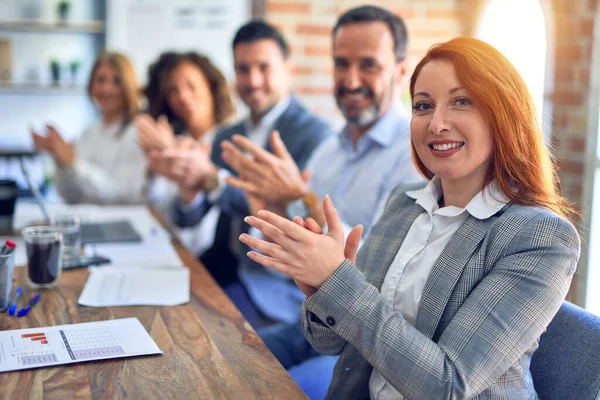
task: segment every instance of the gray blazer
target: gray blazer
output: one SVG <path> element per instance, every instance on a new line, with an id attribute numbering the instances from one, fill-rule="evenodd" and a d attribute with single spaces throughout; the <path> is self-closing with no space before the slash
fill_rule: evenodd
<path id="1" fill-rule="evenodd" d="M 539 338 L 557 311 L 566 294 L 580 254 L 580 243 L 575 227 L 547 209 L 509 204 L 492 217 L 482 220 L 469 216 L 454 235 L 437 260 L 424 288 L 415 326 L 411 326 L 379 294 L 386 274 L 411 225 L 423 209 L 404 193 L 403 188 L 397 188 L 392 194 L 382 215 L 359 252 L 356 267 L 346 260 L 323 286 L 303 303 L 302 318 L 305 336 L 316 349 L 325 354 L 340 355 L 327 396 L 331 399 L 354 399 L 369 398 L 368 386 L 373 367 L 377 368 L 387 381 L 407 399 L 537 399 L 529 370 L 531 355 L 537 348 Z"/>

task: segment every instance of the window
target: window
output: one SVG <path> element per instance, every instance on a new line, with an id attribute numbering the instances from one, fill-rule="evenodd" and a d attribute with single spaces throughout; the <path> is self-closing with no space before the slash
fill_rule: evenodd
<path id="1" fill-rule="evenodd" d="M 553 77 L 548 74 L 549 70 L 546 60 L 552 60 L 548 53 L 548 32 L 545 15 L 542 5 L 539 0 L 488 0 L 484 7 L 476 29 L 476 37 L 494 46 L 500 51 L 513 63 L 524 79 L 532 95 L 547 138 L 549 138 L 552 112 L 551 107 L 551 90 Z"/>

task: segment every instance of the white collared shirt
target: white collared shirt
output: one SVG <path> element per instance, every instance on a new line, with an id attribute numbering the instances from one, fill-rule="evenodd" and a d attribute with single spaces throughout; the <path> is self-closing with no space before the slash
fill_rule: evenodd
<path id="1" fill-rule="evenodd" d="M 415 325 L 420 301 L 425 284 L 438 258 L 452 237 L 469 215 L 482 220 L 491 217 L 503 208 L 510 201 L 498 188 L 494 180 L 489 184 L 470 201 L 465 208 L 451 206 L 439 208 L 438 204 L 442 194 L 441 183 L 439 177 L 434 177 L 424 189 L 405 193 L 410 197 L 416 200 L 416 204 L 423 208 L 424 212 L 415 219 L 408 232 L 386 275 L 381 290 L 381 294 L 385 302 L 393 306 L 393 310 L 399 312 L 410 325 Z M 404 399 L 402 395 L 391 386 L 377 370 L 373 369 L 369 382 L 370 398 L 379 400 Z"/>
<path id="2" fill-rule="evenodd" d="M 248 138 L 255 144 L 265 147 L 276 121 L 288 107 L 291 101 L 291 96 L 289 96 L 284 97 L 265 114 L 261 118 L 255 125 L 250 116 L 246 117 L 244 124 L 246 128 Z"/>

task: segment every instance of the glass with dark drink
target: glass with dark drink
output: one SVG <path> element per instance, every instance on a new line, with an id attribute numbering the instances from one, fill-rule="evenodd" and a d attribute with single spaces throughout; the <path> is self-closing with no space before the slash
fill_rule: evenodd
<path id="1" fill-rule="evenodd" d="M 58 280 L 62 269 L 62 252 L 63 238 L 60 228 L 49 226 L 32 226 L 22 229 L 22 235 L 26 244 L 27 260 L 28 264 L 27 269 L 28 280 L 31 286 L 35 288 L 48 288 L 54 286 Z"/>

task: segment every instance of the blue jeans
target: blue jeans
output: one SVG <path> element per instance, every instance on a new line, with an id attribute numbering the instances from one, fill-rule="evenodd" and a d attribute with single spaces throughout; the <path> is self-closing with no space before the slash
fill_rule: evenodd
<path id="1" fill-rule="evenodd" d="M 338 357 L 319 354 L 304 337 L 300 322 L 292 324 L 281 324 L 261 329 L 257 332 L 267 346 L 300 387 L 311 400 L 324 399 L 333 374 L 333 370 Z"/>
<path id="2" fill-rule="evenodd" d="M 263 314 L 253 302 L 244 286 L 241 283 L 237 282 L 225 286 L 223 289 L 228 296 L 242 314 L 247 321 L 255 330 L 275 324 L 276 322 Z"/>

